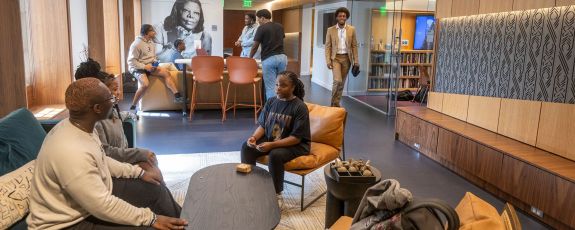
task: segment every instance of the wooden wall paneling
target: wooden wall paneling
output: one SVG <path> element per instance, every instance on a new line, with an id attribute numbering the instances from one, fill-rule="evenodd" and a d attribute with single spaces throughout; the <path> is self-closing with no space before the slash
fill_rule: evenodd
<path id="1" fill-rule="evenodd" d="M 469 95 L 456 94 L 452 94 L 444 93 L 443 98 L 442 113 L 443 113 L 461 120 L 466 121 L 467 117 L 469 99 Z"/>
<path id="2" fill-rule="evenodd" d="M 575 216 L 572 211 L 566 211 L 569 210 L 573 210 L 573 207 L 575 207 L 575 199 L 573 199 L 575 196 L 575 183 L 566 180 L 562 178 L 556 177 L 555 182 L 557 187 L 557 191 L 554 197 L 556 199 L 554 203 L 560 205 L 553 210 L 555 211 L 551 213 L 564 223 L 572 227 L 575 226 Z"/>
<path id="3" fill-rule="evenodd" d="M 474 15 L 479 14 L 479 6 L 480 0 L 453 0 L 452 5 L 451 13 L 451 17 L 464 16 Z"/>
<path id="4" fill-rule="evenodd" d="M 446 130 L 442 128 L 439 128 L 438 133 L 438 141 L 436 154 L 438 158 L 438 161 L 444 165 L 450 165 L 454 164 L 454 154 L 457 148 L 457 139 L 458 141 L 457 135 L 450 131 Z"/>
<path id="5" fill-rule="evenodd" d="M 497 187 L 501 187 L 501 182 L 500 178 L 502 167 L 503 159 L 503 155 L 502 153 L 488 147 L 478 144 L 477 147 L 476 163 L 476 167 L 477 171 L 476 176 L 493 185 Z"/>
<path id="6" fill-rule="evenodd" d="M 531 101 L 511 99 L 502 99 L 501 104 L 500 114 L 499 116 L 498 133 L 528 144 L 535 146 L 536 142 L 538 126 L 542 103 L 538 101 Z"/>
<path id="7" fill-rule="evenodd" d="M 554 185 L 555 176 L 509 156 L 504 156 L 502 167 L 502 190 L 524 202 L 539 209 L 549 212 L 549 206 L 557 206 L 553 199 L 556 192 L 556 188 Z"/>
<path id="8" fill-rule="evenodd" d="M 31 49 L 33 61 L 32 72 L 32 83 L 35 105 L 64 104 L 65 92 L 72 79 L 69 34 L 68 16 L 67 11 L 68 7 L 67 0 L 39 0 L 30 5 L 30 13 Z"/>
<path id="9" fill-rule="evenodd" d="M 128 55 L 129 49 L 131 44 L 139 34 L 140 29 L 141 25 L 141 0 L 122 0 L 123 22 L 124 33 L 123 42 L 123 48 L 126 59 Z M 127 61 L 126 62 L 125 70 L 128 70 Z"/>
<path id="10" fill-rule="evenodd" d="M 297 8 L 293 9 L 289 9 L 283 10 L 283 16 L 282 20 L 284 28 L 284 32 L 287 33 L 298 32 L 302 32 L 301 26 L 302 26 L 301 20 L 302 10 L 301 8 Z"/>
<path id="11" fill-rule="evenodd" d="M 0 21 L 2 25 L 0 28 L 0 32 L 4 37 L 4 41 L 0 43 L 0 62 L 2 66 L 0 69 L 0 92 L 2 92 L 2 96 L 0 100 L 0 118 L 19 108 L 27 106 L 27 95 L 25 81 L 25 70 L 22 31 L 19 1 L 5 1 L 0 9 Z"/>
<path id="12" fill-rule="evenodd" d="M 476 161 L 477 149 L 477 143 L 460 135 L 444 129 L 439 129 L 437 149 L 437 154 L 440 159 L 440 162 L 445 165 L 450 165 L 459 172 L 471 175 L 476 175 L 477 173 Z"/>
<path id="13" fill-rule="evenodd" d="M 575 0 L 556 0 L 556 1 L 555 5 L 558 6 L 564 6 L 575 5 Z"/>
<path id="14" fill-rule="evenodd" d="M 113 74 L 117 74 L 121 73 L 120 48 L 119 23 L 118 0 L 87 0 L 88 32 L 89 53 L 92 58 L 101 64 L 103 71 Z"/>
<path id="15" fill-rule="evenodd" d="M 414 130 L 416 126 L 414 122 L 418 119 L 402 111 L 398 111 L 396 117 L 396 131 L 397 139 L 400 141 L 413 148 L 414 138 L 415 140 L 414 131 Z"/>
<path id="16" fill-rule="evenodd" d="M 422 120 L 418 118 L 414 118 L 416 126 L 414 131 L 415 141 L 413 145 L 418 151 L 434 159 L 436 154 L 437 149 L 438 137 L 438 127 L 435 125 Z"/>
<path id="17" fill-rule="evenodd" d="M 575 105 L 571 104 L 553 103 L 543 102 L 542 105 L 537 137 L 537 141 L 536 145 L 537 147 L 564 157 L 575 161 L 575 123 L 573 119 L 575 116 Z"/>
<path id="18" fill-rule="evenodd" d="M 495 13 L 512 11 L 513 9 L 513 1 L 515 0 L 480 0 L 479 7 L 479 14 Z"/>
<path id="19" fill-rule="evenodd" d="M 435 13 L 436 18 L 444 18 L 451 17 L 452 4 L 453 0 L 437 0 L 436 3 L 436 15 Z"/>
<path id="20" fill-rule="evenodd" d="M 427 106 L 428 108 L 434 110 L 438 112 L 442 112 L 443 98 L 444 94 L 443 93 L 435 92 L 430 92 L 428 93 Z"/>
<path id="21" fill-rule="evenodd" d="M 468 109 L 467 122 L 486 129 L 497 133 L 497 129 L 499 118 L 499 112 L 501 104 L 501 98 L 488 97 L 476 96 L 470 96 Z"/>
<path id="22" fill-rule="evenodd" d="M 513 0 L 513 11 L 524 10 L 536 9 L 543 8 L 554 7 L 555 5 L 555 0 Z"/>

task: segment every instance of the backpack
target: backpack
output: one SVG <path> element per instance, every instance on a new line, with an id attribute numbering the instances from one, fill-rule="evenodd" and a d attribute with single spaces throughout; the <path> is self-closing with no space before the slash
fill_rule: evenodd
<path id="1" fill-rule="evenodd" d="M 401 225 L 403 229 L 413 229 L 446 230 L 457 230 L 460 226 L 459 218 L 455 210 L 443 201 L 435 199 L 424 199 L 420 200 L 415 200 L 407 204 L 401 211 Z M 446 229 L 445 223 L 448 225 Z"/>
<path id="2" fill-rule="evenodd" d="M 397 101 L 411 101 L 414 97 L 411 92 L 410 90 L 402 90 L 404 91 L 399 91 L 397 94 Z"/>

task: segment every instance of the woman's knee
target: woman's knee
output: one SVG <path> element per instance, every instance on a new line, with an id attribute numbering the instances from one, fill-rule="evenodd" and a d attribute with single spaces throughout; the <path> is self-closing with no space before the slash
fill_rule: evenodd
<path id="1" fill-rule="evenodd" d="M 285 163 L 284 160 L 286 156 L 286 154 L 289 154 L 286 149 L 280 148 L 278 149 L 274 149 L 270 151 L 268 155 L 270 163 L 277 164 L 283 164 Z"/>

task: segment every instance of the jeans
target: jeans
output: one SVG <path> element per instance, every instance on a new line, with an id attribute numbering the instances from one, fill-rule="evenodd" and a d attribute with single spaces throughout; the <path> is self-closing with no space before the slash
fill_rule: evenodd
<path id="1" fill-rule="evenodd" d="M 181 207 L 175 201 L 167 187 L 163 185 L 155 185 L 138 179 L 112 178 L 113 184 L 112 194 L 134 206 L 142 208 L 147 207 L 151 209 L 156 214 L 170 217 L 179 218 L 181 213 Z M 147 226 L 127 226 L 113 223 L 101 220 L 91 215 L 85 219 L 70 227 L 65 228 L 69 230 L 114 230 L 151 230 L 154 228 Z"/>
<path id="2" fill-rule="evenodd" d="M 287 56 L 284 54 L 279 54 L 277 55 L 271 56 L 262 61 L 263 81 L 265 88 L 265 92 L 266 100 L 272 97 L 276 96 L 275 91 L 275 84 L 277 75 L 281 72 L 286 70 L 287 66 Z"/>
<path id="3" fill-rule="evenodd" d="M 268 168 L 273 180 L 275 191 L 276 193 L 280 193 L 283 191 L 284 171 L 284 164 L 298 157 L 309 153 L 304 148 L 299 145 L 273 149 L 269 152 L 261 152 L 254 148 L 247 146 L 246 142 L 242 145 L 241 154 L 241 162 L 247 164 L 256 165 L 256 159 L 261 156 L 268 155 L 269 159 Z M 257 142 L 258 144 L 264 142 L 263 138 Z"/>

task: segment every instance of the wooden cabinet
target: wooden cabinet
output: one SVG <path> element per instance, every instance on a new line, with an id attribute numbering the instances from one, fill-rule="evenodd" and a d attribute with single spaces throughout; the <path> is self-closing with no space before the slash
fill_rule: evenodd
<path id="1" fill-rule="evenodd" d="M 401 111 L 398 111 L 396 119 L 396 131 L 398 139 L 402 142 L 406 144 L 424 154 L 432 158 L 435 158 L 435 154 L 437 147 L 437 138 L 438 130 L 437 126 L 427 122 Z"/>
<path id="2" fill-rule="evenodd" d="M 555 156 L 551 153 L 536 149 L 520 142 L 503 140 L 508 138 L 485 137 L 487 132 L 444 115 L 439 115 L 429 109 L 421 110 L 399 109 L 397 114 L 396 123 L 396 131 L 399 140 L 440 163 L 478 186 L 495 194 L 530 214 L 531 206 L 543 211 L 543 217 L 539 219 L 556 229 L 572 229 L 575 225 L 575 215 L 572 210 L 575 205 L 575 179 L 573 178 L 575 165 L 567 160 Z M 503 143 L 508 146 L 502 149 Z"/>

